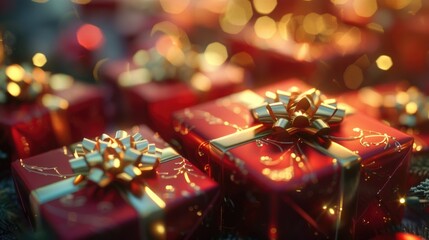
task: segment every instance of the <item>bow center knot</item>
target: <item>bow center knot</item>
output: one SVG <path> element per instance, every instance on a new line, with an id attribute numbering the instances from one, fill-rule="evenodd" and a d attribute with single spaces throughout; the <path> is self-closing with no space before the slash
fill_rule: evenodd
<path id="1" fill-rule="evenodd" d="M 74 154 L 75 158 L 69 161 L 74 172 L 79 174 L 74 181 L 76 185 L 84 180 L 88 180 L 95 183 L 101 187 L 105 187 L 115 182 L 130 184 L 137 178 L 145 174 L 154 172 L 159 163 L 161 154 L 160 152 L 156 150 L 155 144 L 151 144 L 138 133 L 131 135 L 124 131 L 119 130 L 114 137 L 104 134 L 94 140 L 85 138 L 77 147 Z"/>
<path id="2" fill-rule="evenodd" d="M 313 135 L 325 135 L 330 131 L 330 126 L 341 122 L 345 115 L 345 110 L 337 107 L 337 103 L 335 99 L 328 99 L 318 90 L 313 88 L 302 93 L 298 88 L 294 88 L 289 91 L 285 91 L 277 90 L 276 93 L 271 92 L 267 92 L 265 102 L 261 105 L 251 109 L 253 115 L 255 119 L 264 124 L 272 124 L 273 129 L 277 132 L 283 132 L 290 136 L 298 133 L 305 133 Z"/>

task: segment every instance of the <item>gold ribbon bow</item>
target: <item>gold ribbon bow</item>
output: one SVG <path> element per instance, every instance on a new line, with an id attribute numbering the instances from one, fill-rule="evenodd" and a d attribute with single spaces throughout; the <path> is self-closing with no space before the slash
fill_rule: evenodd
<path id="1" fill-rule="evenodd" d="M 0 69 L 0 103 L 5 103 L 11 100 L 24 101 L 31 101 L 33 100 L 45 91 L 48 86 L 47 82 L 48 74 L 40 68 L 36 67 L 31 67 L 30 65 L 26 64 L 21 65 L 17 64 L 13 64 Z"/>
<path id="2" fill-rule="evenodd" d="M 130 184 L 130 190 L 136 195 L 140 195 L 139 188 L 133 187 L 133 183 L 136 178 L 146 173 L 152 173 L 158 165 L 160 160 L 160 154 L 156 149 L 155 144 L 150 144 L 146 138 L 145 140 L 139 132 L 131 136 L 126 131 L 118 130 L 113 138 L 106 134 L 102 134 L 101 138 L 96 138 L 95 141 L 85 138 L 75 151 L 75 158 L 68 161 L 73 171 L 80 174 L 74 179 L 74 184 L 78 184 L 86 179 L 95 183 L 101 187 L 105 187 L 114 182 Z"/>
<path id="3" fill-rule="evenodd" d="M 263 105 L 256 107 L 251 110 L 254 118 L 263 123 L 273 124 L 273 130 L 283 132 L 290 136 L 299 133 L 304 133 L 321 136 L 327 134 L 330 129 L 330 125 L 340 123 L 345 115 L 345 110 L 337 107 L 337 103 L 335 99 L 326 99 L 319 90 L 313 88 L 304 92 L 300 92 L 298 88 L 293 88 L 289 91 L 283 91 L 279 90 L 275 93 L 271 92 L 267 92 L 265 102 Z"/>

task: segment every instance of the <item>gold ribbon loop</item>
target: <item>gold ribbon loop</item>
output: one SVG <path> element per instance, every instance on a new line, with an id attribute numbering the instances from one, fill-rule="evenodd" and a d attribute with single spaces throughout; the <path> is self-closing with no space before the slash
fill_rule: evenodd
<path id="1" fill-rule="evenodd" d="M 345 115 L 345 110 L 337 108 L 337 104 L 335 99 L 326 99 L 319 90 L 313 88 L 301 93 L 298 88 L 294 88 L 289 91 L 285 91 L 277 90 L 276 93 L 271 92 L 267 92 L 265 103 L 252 109 L 252 113 L 255 119 L 262 123 L 272 124 L 273 129 L 277 132 L 281 131 L 289 135 L 293 135 L 297 133 L 305 133 L 313 135 L 325 135 L 329 133 L 330 125 L 340 123 Z"/>
<path id="2" fill-rule="evenodd" d="M 114 182 L 129 183 L 144 173 L 149 173 L 155 170 L 159 163 L 161 154 L 156 149 L 155 144 L 151 144 L 139 134 L 129 135 L 126 131 L 118 130 L 113 138 L 106 134 L 103 134 L 94 140 L 84 138 L 81 144 L 79 144 L 75 151 L 75 158 L 68 161 L 73 171 L 80 174 L 75 179 L 74 183 L 78 184 L 86 179 L 95 183 L 101 187 L 105 187 Z M 133 191 L 132 187 L 129 188 Z"/>

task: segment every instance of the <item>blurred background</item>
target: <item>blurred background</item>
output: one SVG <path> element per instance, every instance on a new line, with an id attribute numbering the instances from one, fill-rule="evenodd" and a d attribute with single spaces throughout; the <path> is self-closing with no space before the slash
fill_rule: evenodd
<path id="1" fill-rule="evenodd" d="M 0 2 L 0 28 L 4 48 L 0 57 L 3 64 L 35 60 L 48 71 L 68 73 L 80 80 L 90 82 L 99 81 L 99 67 L 109 60 L 132 58 L 141 49 L 151 44 L 161 49 L 163 40 L 153 38 L 156 31 L 167 32 L 182 38 L 186 35 L 187 41 L 208 59 L 209 63 L 219 65 L 228 60 L 252 71 L 254 80 L 249 87 L 260 85 L 286 77 L 297 76 L 326 91 L 345 91 L 385 82 L 403 80 L 409 81 L 426 89 L 425 81 L 428 74 L 429 26 L 429 2 L 421 0 L 333 0 L 329 1 L 293 0 L 209 0 L 205 1 L 185 0 L 54 0 L 8 0 Z M 179 62 L 184 50 L 183 46 L 161 50 L 173 62 Z M 172 25 L 181 30 L 173 34 Z M 167 21 L 171 26 L 159 26 Z"/>
<path id="2" fill-rule="evenodd" d="M 96 85 L 109 84 L 112 69 L 121 61 L 147 69 L 123 75 L 121 70 L 117 75 L 120 86 L 138 84 L 150 72 L 151 80 L 156 81 L 172 74 L 203 92 L 209 93 L 211 85 L 200 79 L 191 79 L 189 69 L 212 70 L 227 63 L 239 66 L 249 73 L 250 78 L 240 82 L 241 89 L 261 87 L 286 78 L 296 77 L 330 94 L 344 94 L 370 86 L 401 83 L 415 86 L 424 93 L 429 94 L 429 1 L 419 0 L 203 0 L 1 0 L 0 8 L 0 66 L 28 63 L 54 73 L 65 73 L 73 76 L 76 80 Z M 20 217 L 16 206 L 0 199 L 0 238 L 13 239 L 25 226 L 11 223 Z M 11 188 L 0 186 L 0 198 L 16 197 Z M 13 181 L 9 179 L 0 183 L 11 187 Z M 429 234 L 427 228 L 417 230 L 423 234 Z M 110 118 L 115 119 L 116 110 L 112 111 Z M 414 227 L 410 222 L 409 229 Z"/>

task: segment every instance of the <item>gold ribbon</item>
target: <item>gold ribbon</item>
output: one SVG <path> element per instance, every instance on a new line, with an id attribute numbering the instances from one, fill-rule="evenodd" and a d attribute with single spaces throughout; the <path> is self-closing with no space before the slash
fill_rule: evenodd
<path id="1" fill-rule="evenodd" d="M 150 144 L 146 138 L 145 140 L 139 132 L 131 136 L 126 131 L 120 130 L 116 132 L 115 137 L 111 137 L 106 134 L 102 134 L 102 136 L 93 140 L 85 138 L 75 151 L 75 158 L 69 160 L 71 167 L 74 172 L 79 174 L 74 181 L 76 185 L 85 180 L 88 180 L 95 183 L 101 187 L 105 187 L 115 182 L 126 184 L 133 184 L 135 179 L 144 174 L 148 174 L 153 173 L 160 161 L 161 153 L 156 150 L 155 144 Z M 142 194 L 135 189 L 142 189 L 131 185 L 130 190 L 136 195 Z"/>
<path id="2" fill-rule="evenodd" d="M 320 91 L 313 88 L 301 93 L 297 88 L 293 88 L 289 91 L 283 91 L 279 90 L 275 93 L 267 92 L 265 102 L 263 105 L 251 109 L 254 118 L 265 124 L 273 124 L 272 127 L 275 132 L 283 132 L 290 136 L 299 133 L 306 133 L 312 135 L 326 135 L 330 129 L 330 125 L 341 123 L 345 115 L 345 110 L 337 107 L 337 103 L 335 99 L 327 99 L 322 95 Z"/>

